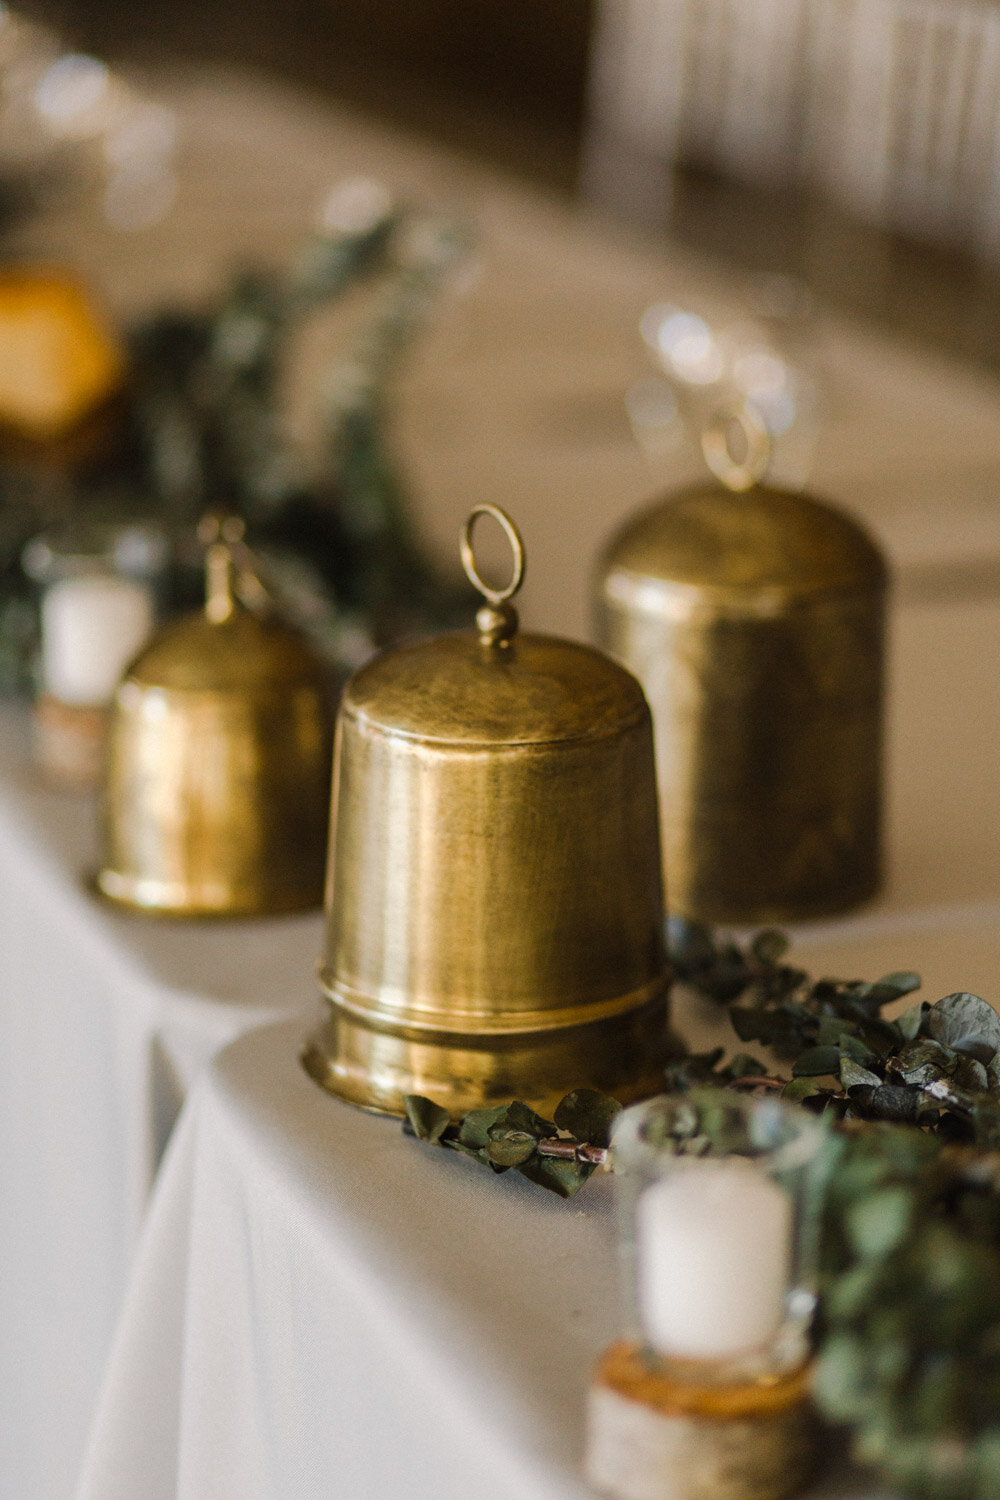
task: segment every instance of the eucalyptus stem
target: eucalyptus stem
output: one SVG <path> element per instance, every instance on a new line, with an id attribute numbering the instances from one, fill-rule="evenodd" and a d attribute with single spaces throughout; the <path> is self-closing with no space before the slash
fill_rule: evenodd
<path id="1" fill-rule="evenodd" d="M 536 1148 L 539 1155 L 558 1159 L 573 1160 L 599 1167 L 606 1166 L 609 1154 L 609 1148 L 559 1139 L 544 1139 L 539 1141 Z"/>
<path id="2" fill-rule="evenodd" d="M 608 1147 L 594 1145 L 589 1143 L 557 1138 L 540 1138 L 534 1148 L 538 1155 L 558 1160 L 574 1161 L 597 1167 L 606 1166 L 609 1154 Z M 438 1138 L 439 1142 L 446 1147 L 460 1143 L 460 1127 L 454 1124 L 445 1127 Z"/>

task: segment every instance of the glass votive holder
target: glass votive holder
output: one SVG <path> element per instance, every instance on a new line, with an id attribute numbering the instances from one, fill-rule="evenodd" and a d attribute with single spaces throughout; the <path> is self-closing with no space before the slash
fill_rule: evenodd
<path id="1" fill-rule="evenodd" d="M 596 1488 L 618 1500 L 778 1500 L 798 1492 L 814 1464 L 814 1423 L 808 1396 L 810 1329 L 815 1307 L 821 1185 L 818 1167 L 825 1129 L 815 1115 L 773 1096 L 707 1089 L 657 1098 L 622 1112 L 610 1147 L 617 1180 L 626 1311 L 625 1337 L 604 1353 L 592 1387 L 588 1426 L 588 1475 Z"/>
<path id="2" fill-rule="evenodd" d="M 41 586 L 39 679 L 34 716 L 34 754 L 40 769 L 56 785 L 82 789 L 96 785 L 102 771 L 108 706 L 126 666 L 144 645 L 155 623 L 157 587 L 167 561 L 167 541 L 162 531 L 152 524 L 79 522 L 42 534 L 27 545 L 22 558 L 25 573 Z"/>
<path id="3" fill-rule="evenodd" d="M 723 1383 L 770 1377 L 800 1366 L 808 1356 L 810 1325 L 815 1305 L 818 1216 L 814 1166 L 824 1130 L 815 1116 L 778 1098 L 707 1089 L 652 1100 L 623 1112 L 614 1136 L 613 1155 L 618 1180 L 621 1244 L 627 1301 L 635 1334 L 647 1361 L 680 1377 Z"/>

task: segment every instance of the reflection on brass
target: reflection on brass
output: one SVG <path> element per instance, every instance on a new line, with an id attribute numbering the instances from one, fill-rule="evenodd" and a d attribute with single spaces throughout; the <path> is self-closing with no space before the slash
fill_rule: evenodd
<path id="1" fill-rule="evenodd" d="M 604 1088 L 625 1101 L 658 1090 L 666 1046 L 666 968 L 651 726 L 647 705 L 635 679 L 592 647 L 518 633 L 512 598 L 524 570 L 520 539 L 506 516 L 478 507 L 502 522 L 515 550 L 515 570 L 507 590 L 486 590 L 476 632 L 449 636 L 382 656 L 355 675 L 344 690 L 337 730 L 322 985 L 330 1004 L 329 1019 L 308 1045 L 303 1062 L 312 1076 L 330 1091 L 367 1108 L 400 1114 L 405 1093 L 425 1093 L 457 1114 L 517 1096 L 546 1109 L 577 1085 Z M 479 578 L 467 533 L 466 567 L 474 583 Z"/>
<path id="2" fill-rule="evenodd" d="M 598 569 L 596 607 L 597 639 L 641 680 L 653 711 L 664 862 L 672 910 L 709 922 L 752 923 L 810 918 L 846 909 L 870 897 L 878 887 L 885 564 L 876 546 L 848 516 L 817 500 L 761 485 L 739 494 L 705 483 L 663 500 L 628 523 L 608 547 Z"/>
<path id="3" fill-rule="evenodd" d="M 249 915 L 312 907 L 321 903 L 327 824 L 333 712 L 329 671 L 296 632 L 248 611 L 233 599 L 234 561 L 230 549 L 239 539 L 228 524 L 216 524 L 207 540 L 207 608 L 167 627 L 136 660 L 118 690 L 111 715 L 103 814 L 104 859 L 96 882 L 103 895 L 132 908 L 184 916 Z"/>

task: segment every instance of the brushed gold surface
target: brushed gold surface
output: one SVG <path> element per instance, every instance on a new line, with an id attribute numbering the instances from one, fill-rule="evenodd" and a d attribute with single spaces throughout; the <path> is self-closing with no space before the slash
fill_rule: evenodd
<path id="1" fill-rule="evenodd" d="M 103 860 L 95 884 L 110 900 L 139 910 L 178 916 L 239 916 L 304 909 L 321 903 L 328 819 L 333 715 L 332 687 L 327 669 L 297 632 L 252 614 L 231 599 L 228 610 L 220 609 L 219 557 L 209 569 L 211 615 L 199 611 L 162 630 L 125 675 L 111 710 L 102 812 Z"/>
<path id="2" fill-rule="evenodd" d="M 664 865 L 673 911 L 709 922 L 789 921 L 848 909 L 875 894 L 880 878 L 881 754 L 886 567 L 876 546 L 848 516 L 817 500 L 760 486 L 739 494 L 704 484 L 656 504 L 623 528 L 599 563 L 595 592 L 597 638 L 643 683 L 654 717 Z"/>
<path id="3" fill-rule="evenodd" d="M 308 1044 L 304 1060 L 309 1073 L 332 1092 L 368 1108 L 401 1114 L 406 1092 L 428 1093 L 457 1115 L 486 1103 L 519 1096 L 546 1108 L 575 1086 L 609 1088 L 624 1100 L 657 1090 L 666 1053 L 666 967 L 651 721 L 641 690 L 632 676 L 593 648 L 543 637 L 511 635 L 490 614 L 474 633 L 449 636 L 381 657 L 357 673 L 345 689 L 338 718 L 321 984 L 331 1007 L 330 1018 Z M 490 611 L 510 610 L 507 591 Z"/>

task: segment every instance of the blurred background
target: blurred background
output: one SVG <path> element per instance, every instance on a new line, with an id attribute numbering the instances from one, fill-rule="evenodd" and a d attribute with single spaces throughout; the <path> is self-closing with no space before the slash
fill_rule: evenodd
<path id="1" fill-rule="evenodd" d="M 794 274 L 827 302 L 992 364 L 1000 357 L 1000 321 L 995 314 L 1000 246 L 998 9 L 993 0 L 694 0 L 273 0 L 183 0 L 126 6 L 119 0 L 27 0 L 22 10 L 59 28 L 73 47 L 140 69 L 175 60 L 241 64 L 309 87 L 356 109 L 654 229 L 668 222 L 674 238 L 753 270 Z"/>
<path id="2" fill-rule="evenodd" d="M 856 508 L 888 548 L 907 598 L 1000 591 L 995 380 L 1000 346 L 1000 0 L 389 0 L 217 0 L 125 8 L 118 0 L 0 0 L 0 531 L 0 687 L 30 687 L 37 590 L 107 539 L 80 536 L 78 522 L 143 520 L 159 529 L 170 562 L 157 586 L 163 612 L 197 596 L 197 519 L 220 505 L 241 516 L 287 611 L 341 667 L 353 667 L 374 647 L 468 618 L 454 539 L 471 502 L 494 501 L 525 517 L 535 560 L 523 597 L 526 620 L 566 634 L 589 631 L 589 570 L 612 528 L 653 492 L 703 473 L 699 434 L 720 404 L 750 402 L 772 440 L 771 476 L 794 489 L 812 485 Z M 74 535 L 50 539 L 57 563 L 25 579 L 24 543 L 66 520 Z"/>

